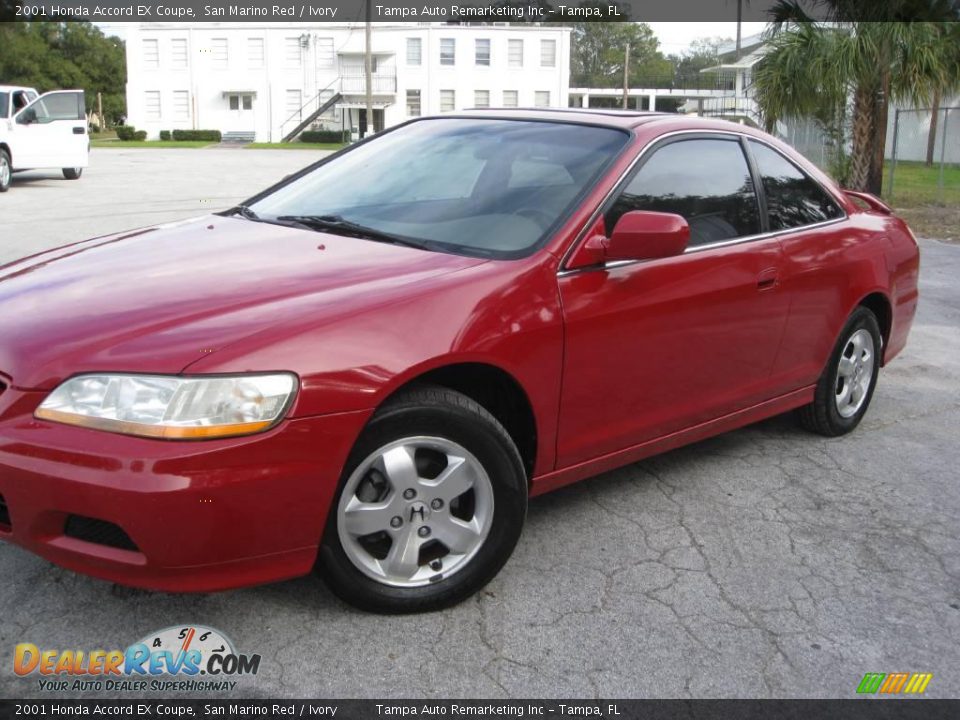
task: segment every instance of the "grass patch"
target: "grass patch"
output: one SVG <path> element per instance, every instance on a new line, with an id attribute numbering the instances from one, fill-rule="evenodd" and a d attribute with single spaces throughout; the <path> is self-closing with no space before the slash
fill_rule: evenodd
<path id="1" fill-rule="evenodd" d="M 97 148 L 201 148 L 210 146 L 212 144 L 208 141 L 162 141 L 158 140 L 138 141 L 122 141 L 114 139 L 110 139 L 98 140 L 91 136 L 91 146 Z"/>
<path id="2" fill-rule="evenodd" d="M 325 150 L 336 151 L 341 149 L 346 145 L 342 143 L 314 143 L 295 142 L 291 143 L 252 143 L 244 146 L 245 149 L 274 149 L 297 150 Z"/>
<path id="3" fill-rule="evenodd" d="M 890 178 L 890 162 L 885 163 L 884 176 L 884 199 L 894 207 L 898 215 L 904 218 L 918 236 L 950 240 L 960 243 L 960 165 L 948 164 L 943 169 L 943 186 L 940 188 L 940 167 L 938 163 L 928 168 L 923 162 L 911 161 L 898 161 L 894 170 L 894 180 L 891 189 Z"/>
<path id="4" fill-rule="evenodd" d="M 910 206 L 928 204 L 935 204 L 960 206 L 960 165 L 948 164 L 943 169 L 943 187 L 939 188 L 940 168 L 936 163 L 931 167 L 926 167 L 923 162 L 898 161 L 895 168 L 892 187 L 890 181 L 890 162 L 885 163 L 884 176 L 884 197 L 899 205 Z"/>

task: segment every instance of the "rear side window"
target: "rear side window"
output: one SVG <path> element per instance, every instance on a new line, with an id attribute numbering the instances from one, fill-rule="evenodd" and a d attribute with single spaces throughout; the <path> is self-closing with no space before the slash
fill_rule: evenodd
<path id="1" fill-rule="evenodd" d="M 790 229 L 827 221 L 842 216 L 842 211 L 823 189 L 780 153 L 765 145 L 751 140 L 750 145 L 765 192 L 771 231 Z"/>
<path id="2" fill-rule="evenodd" d="M 5 92 L 0 92 L 0 119 L 4 119 L 7 118 L 9 109 L 9 94 Z"/>
<path id="3" fill-rule="evenodd" d="M 733 139 L 693 139 L 673 142 L 655 151 L 629 182 L 605 217 L 607 231 L 611 232 L 622 214 L 629 211 L 640 210 L 672 213 L 684 216 L 690 227 L 690 246 L 694 247 L 758 234 L 760 230 L 758 203 L 750 172 L 740 143 Z"/>

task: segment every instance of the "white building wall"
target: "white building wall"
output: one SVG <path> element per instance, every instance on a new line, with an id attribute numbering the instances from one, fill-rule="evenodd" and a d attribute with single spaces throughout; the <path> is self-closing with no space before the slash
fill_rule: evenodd
<path id="1" fill-rule="evenodd" d="M 328 129 L 359 127 L 359 109 L 365 105 L 362 57 L 365 45 L 363 24 L 243 23 L 146 23 L 130 26 L 127 42 L 128 81 L 127 85 L 128 123 L 156 138 L 163 129 L 216 129 L 222 132 L 253 132 L 257 141 L 279 141 L 330 93 L 341 92 L 344 96 L 335 109 L 321 116 L 316 125 Z M 567 28 L 516 26 L 453 26 L 409 23 L 396 25 L 374 24 L 372 48 L 378 64 L 374 77 L 374 106 L 382 109 L 385 128 L 407 120 L 407 90 L 419 90 L 422 116 L 440 113 L 442 90 L 454 90 L 456 111 L 475 106 L 475 91 L 488 91 L 491 107 L 502 107 L 505 91 L 516 92 L 519 107 L 532 107 L 549 92 L 549 107 L 566 107 L 569 87 L 570 32 Z M 523 66 L 515 69 L 508 64 L 509 39 L 523 40 Z M 490 40 L 490 66 L 477 65 L 475 53 L 477 39 Z M 555 66 L 541 66 L 541 43 L 544 39 L 556 43 Z M 441 40 L 452 39 L 455 44 L 455 64 L 442 66 L 440 59 Z M 407 63 L 407 38 L 421 39 L 421 65 Z M 296 97 L 300 97 L 302 115 L 290 118 Z M 189 94 L 188 112 L 183 114 L 183 93 Z M 249 110 L 244 109 L 243 96 L 250 97 Z M 231 109 L 231 94 L 240 98 Z"/>

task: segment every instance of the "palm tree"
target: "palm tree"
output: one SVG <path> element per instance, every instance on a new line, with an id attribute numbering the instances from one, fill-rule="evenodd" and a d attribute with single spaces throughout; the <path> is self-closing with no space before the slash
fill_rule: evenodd
<path id="1" fill-rule="evenodd" d="M 818 24 L 793 0 L 780 0 L 773 12 L 774 21 L 768 32 L 769 50 L 757 70 L 754 81 L 757 101 L 770 129 L 778 120 L 789 117 L 809 117 L 843 123 L 850 106 L 851 144 L 849 175 L 845 180 L 851 187 L 879 194 L 881 189 L 889 101 L 909 100 L 919 106 L 928 103 L 936 88 L 948 86 L 957 66 L 949 61 L 947 22 L 902 22 L 904 2 L 876 3 L 872 0 L 815 0 L 815 4 L 825 6 L 828 23 Z"/>

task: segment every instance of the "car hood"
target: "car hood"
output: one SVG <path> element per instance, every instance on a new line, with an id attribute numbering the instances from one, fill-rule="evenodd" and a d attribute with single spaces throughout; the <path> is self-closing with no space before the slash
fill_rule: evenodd
<path id="1" fill-rule="evenodd" d="M 178 373 L 194 362 L 267 327 L 290 320 L 302 326 L 304 307 L 320 322 L 331 315 L 355 312 L 359 306 L 374 302 L 378 293 L 394 294 L 405 285 L 413 289 L 438 276 L 481 264 L 482 260 L 220 216 L 210 216 L 181 223 L 103 237 L 50 251 L 0 267 L 0 371 L 21 389 L 50 389 L 72 374 L 94 371 Z"/>

